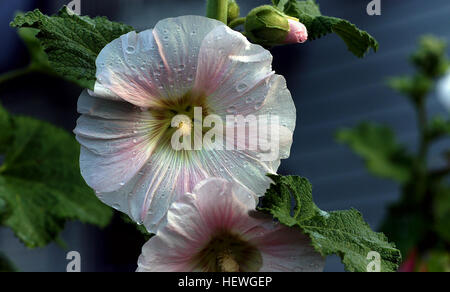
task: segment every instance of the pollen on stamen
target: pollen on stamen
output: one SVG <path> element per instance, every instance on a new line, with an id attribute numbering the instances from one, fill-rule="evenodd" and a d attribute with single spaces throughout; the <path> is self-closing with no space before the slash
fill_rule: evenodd
<path id="1" fill-rule="evenodd" d="M 179 126 L 178 127 L 178 128 L 184 136 L 186 136 L 190 134 L 192 130 L 192 125 L 190 123 L 180 122 Z"/>

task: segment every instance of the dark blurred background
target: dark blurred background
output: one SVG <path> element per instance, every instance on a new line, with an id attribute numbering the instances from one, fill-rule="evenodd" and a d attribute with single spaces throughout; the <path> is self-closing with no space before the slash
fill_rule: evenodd
<path id="1" fill-rule="evenodd" d="M 301 45 L 280 47 L 273 49 L 275 71 L 285 76 L 297 107 L 299 117 L 291 157 L 283 162 L 280 170 L 281 174 L 297 174 L 309 178 L 313 184 L 315 201 L 324 210 L 346 209 L 353 207 L 361 211 L 372 228 L 377 229 L 389 204 L 397 200 L 399 193 L 399 186 L 389 181 L 375 178 L 367 172 L 362 161 L 347 148 L 335 143 L 334 132 L 341 127 L 353 126 L 364 119 L 387 124 L 394 128 L 400 140 L 415 150 L 417 137 L 414 112 L 405 98 L 397 95 L 385 86 L 387 76 L 406 74 L 412 71 L 406 57 L 414 50 L 419 35 L 430 33 L 450 39 L 450 0 L 382 0 L 382 16 L 367 16 L 366 7 L 370 0 L 318 0 L 323 14 L 348 19 L 377 38 L 380 44 L 380 51 L 376 54 L 372 53 L 361 61 L 348 52 L 344 43 L 335 34 Z M 68 224 L 61 238 L 68 244 L 66 249 L 55 244 L 42 249 L 29 250 L 18 241 L 10 230 L 0 228 L 0 250 L 10 257 L 21 271 L 65 271 L 67 263 L 66 252 L 73 250 L 81 252 L 83 271 L 134 271 L 141 247 L 144 241 L 141 235 L 135 231 L 133 226 L 125 224 L 116 216 L 112 225 L 104 230 L 74 222 Z M 16 80 L 0 87 L 0 100 L 10 112 L 32 116 L 72 131 L 77 120 L 76 103 L 81 89 L 60 79 L 34 74 Z M 81 0 L 81 14 L 93 16 L 104 15 L 115 21 L 125 22 L 140 30 L 151 28 L 162 18 L 191 14 L 204 15 L 204 0 Z M 17 11 L 26 11 L 38 8 L 48 14 L 53 14 L 63 5 L 68 4 L 71 0 L 0 0 L 0 31 L 3 43 L 0 53 L 0 73 L 25 66 L 28 62 L 28 53 L 9 23 Z M 270 0 L 238 0 L 244 14 L 257 5 L 267 4 Z M 326 271 L 343 271 L 343 266 L 337 257 L 331 257 L 327 260 Z M 433 96 L 428 106 L 432 113 L 445 113 L 442 107 Z M 440 157 L 439 153 L 448 145 L 448 140 L 434 146 L 430 157 Z M 443 166 L 445 161 L 431 160 L 432 167 Z"/>

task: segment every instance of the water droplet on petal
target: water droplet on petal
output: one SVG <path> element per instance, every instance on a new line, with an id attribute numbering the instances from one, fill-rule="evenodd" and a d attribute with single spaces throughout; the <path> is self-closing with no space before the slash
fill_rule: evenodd
<path id="1" fill-rule="evenodd" d="M 228 113 L 232 114 L 236 114 L 237 110 L 235 106 L 230 106 L 227 110 Z"/>
<path id="2" fill-rule="evenodd" d="M 254 102 L 254 98 L 251 96 L 250 96 L 246 98 L 246 103 L 249 104 Z"/>
<path id="3" fill-rule="evenodd" d="M 129 54 L 134 54 L 135 52 L 135 47 L 131 46 L 129 46 L 126 48 L 126 52 Z"/>
<path id="4" fill-rule="evenodd" d="M 238 92 L 242 92 L 246 90 L 248 87 L 248 85 L 244 83 L 240 83 L 242 84 L 239 84 L 236 88 Z"/>

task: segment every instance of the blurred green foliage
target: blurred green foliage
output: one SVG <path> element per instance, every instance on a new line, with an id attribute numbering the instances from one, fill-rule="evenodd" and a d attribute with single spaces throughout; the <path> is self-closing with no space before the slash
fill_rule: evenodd
<path id="1" fill-rule="evenodd" d="M 366 161 L 368 169 L 374 174 L 381 177 L 392 179 L 400 183 L 402 191 L 401 199 L 390 207 L 381 229 L 390 239 L 394 241 L 406 260 L 408 255 L 413 252 L 418 254 L 415 264 L 416 270 L 442 271 L 447 270 L 450 265 L 450 163 L 447 157 L 450 148 L 442 153 L 444 161 L 448 162 L 447 166 L 441 169 L 429 169 L 428 165 L 430 148 L 437 140 L 450 138 L 450 118 L 438 116 L 429 118 L 426 107 L 428 99 L 435 86 L 437 80 L 445 75 L 449 68 L 449 60 L 446 54 L 446 42 L 440 39 L 429 35 L 421 38 L 417 51 L 413 53 L 410 59 L 416 71 L 412 76 L 393 77 L 389 79 L 388 84 L 391 88 L 404 95 L 410 100 L 417 114 L 417 122 L 419 133 L 419 147 L 416 153 L 407 152 L 406 147 L 397 143 L 393 132 L 389 127 L 366 123 L 361 124 L 353 129 L 342 129 L 337 134 L 338 141 L 347 144 Z"/>
<path id="2" fill-rule="evenodd" d="M 0 225 L 10 227 L 21 241 L 28 247 L 41 247 L 57 239 L 67 220 L 76 220 L 104 227 L 109 223 L 112 215 L 112 210 L 100 202 L 92 191 L 85 183 L 80 174 L 79 163 L 79 146 L 73 135 L 51 125 L 31 118 L 11 115 L 0 106 L 0 139 L 1 143 L 0 153 L 4 158 L 0 168 Z"/>
<path id="3" fill-rule="evenodd" d="M 268 175 L 274 182 L 263 197 L 260 210 L 269 213 L 282 224 L 291 227 L 298 227 L 311 238 L 312 245 L 322 256 L 335 255 L 339 256 L 347 271 L 356 272 L 366 272 L 370 260 L 366 259 L 370 252 L 375 251 L 379 253 L 381 258 L 381 272 L 396 272 L 401 261 L 401 254 L 394 244 L 389 242 L 384 234 L 374 232 L 364 220 L 362 214 L 354 209 L 339 211 L 327 212 L 320 210 L 313 200 L 312 191 L 312 186 L 307 179 L 296 176 L 288 176 Z M 296 203 L 292 211 L 292 201 Z"/>

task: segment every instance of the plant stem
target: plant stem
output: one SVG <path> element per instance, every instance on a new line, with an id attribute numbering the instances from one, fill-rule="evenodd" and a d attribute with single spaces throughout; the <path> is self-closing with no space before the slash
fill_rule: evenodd
<path id="1" fill-rule="evenodd" d="M 439 179 L 448 175 L 449 173 L 450 175 L 450 166 L 445 168 L 435 170 L 431 172 L 430 176 L 433 178 L 435 178 Z"/>
<path id="2" fill-rule="evenodd" d="M 417 108 L 418 120 L 418 125 L 420 133 L 420 139 L 419 158 L 420 162 L 426 166 L 427 157 L 429 145 L 428 137 L 427 133 L 428 125 L 428 121 L 425 103 L 421 101 L 420 105 L 419 103 Z"/>
<path id="3" fill-rule="evenodd" d="M 228 12 L 228 0 L 207 0 L 207 17 L 215 19 L 227 24 Z"/>
<path id="4" fill-rule="evenodd" d="M 229 23 L 229 27 L 233 29 L 234 28 L 245 23 L 246 19 L 245 17 L 240 17 L 242 18 L 238 18 L 234 20 Z"/>
<path id="5" fill-rule="evenodd" d="M 416 180 L 415 184 L 416 186 L 414 190 L 415 194 L 415 199 L 420 203 L 426 195 L 428 186 L 428 176 L 427 172 L 428 166 L 428 162 L 427 162 L 429 146 L 430 142 L 428 138 L 428 121 L 426 107 L 426 99 L 424 95 L 416 105 L 417 117 L 419 132 L 419 150 L 417 159 L 416 170 L 415 168 L 416 176 Z"/>
<path id="6" fill-rule="evenodd" d="M 0 84 L 2 84 L 11 81 L 15 79 L 26 75 L 32 72 L 33 70 L 30 66 L 28 67 L 11 71 L 6 73 L 2 75 L 0 75 Z"/>

